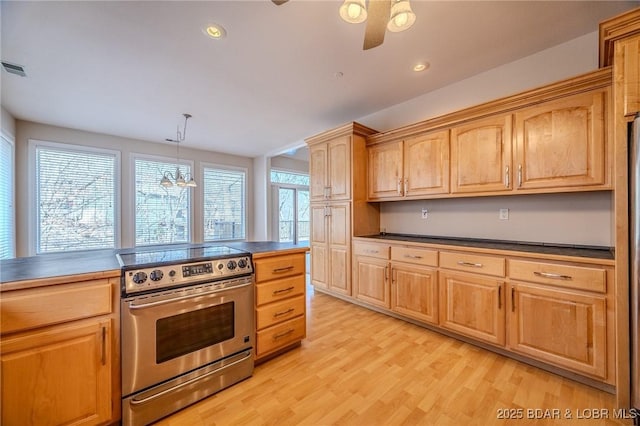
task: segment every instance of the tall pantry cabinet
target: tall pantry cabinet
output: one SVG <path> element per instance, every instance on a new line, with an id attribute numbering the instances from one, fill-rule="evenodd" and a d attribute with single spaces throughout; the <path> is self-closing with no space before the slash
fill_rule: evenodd
<path id="1" fill-rule="evenodd" d="M 351 296 L 351 238 L 355 235 L 377 234 L 379 230 L 379 206 L 366 203 L 367 152 L 365 142 L 366 137 L 377 132 L 358 123 L 353 122 L 306 139 L 309 150 L 310 193 L 311 207 L 311 232 L 310 241 L 311 263 L 311 282 L 317 289 L 345 296 Z"/>

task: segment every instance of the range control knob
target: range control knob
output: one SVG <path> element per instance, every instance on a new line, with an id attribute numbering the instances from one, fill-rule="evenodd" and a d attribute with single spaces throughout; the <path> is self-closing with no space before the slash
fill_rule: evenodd
<path id="1" fill-rule="evenodd" d="M 135 284 L 143 284 L 147 279 L 147 274 L 144 272 L 136 272 L 133 276 L 133 278 L 132 279 Z"/>
<path id="2" fill-rule="evenodd" d="M 218 269 L 221 270 L 224 268 L 224 264 L 222 263 L 218 263 L 217 266 Z"/>
<path id="3" fill-rule="evenodd" d="M 169 276 L 172 277 L 174 277 L 176 275 L 176 271 L 174 270 L 170 270 L 169 272 Z"/>
<path id="4" fill-rule="evenodd" d="M 161 270 L 157 269 L 155 270 L 153 270 L 150 274 L 150 279 L 153 281 L 158 281 L 162 279 L 163 277 L 163 273 Z"/>
<path id="5" fill-rule="evenodd" d="M 238 261 L 238 266 L 239 268 L 243 268 L 247 267 L 247 260 L 243 258 Z"/>
<path id="6" fill-rule="evenodd" d="M 234 270 L 236 268 L 237 264 L 235 260 L 230 260 L 227 264 L 227 268 L 230 270 Z"/>

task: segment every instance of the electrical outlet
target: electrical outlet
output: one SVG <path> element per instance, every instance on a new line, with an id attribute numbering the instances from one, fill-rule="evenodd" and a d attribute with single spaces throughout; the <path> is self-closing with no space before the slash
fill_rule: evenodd
<path id="1" fill-rule="evenodd" d="M 421 212 L 421 218 L 423 219 L 427 219 L 428 217 L 428 209 L 424 208 L 423 208 Z"/>
<path id="2" fill-rule="evenodd" d="M 508 220 L 509 218 L 509 209 L 500 209 L 499 212 L 499 219 L 502 220 Z"/>

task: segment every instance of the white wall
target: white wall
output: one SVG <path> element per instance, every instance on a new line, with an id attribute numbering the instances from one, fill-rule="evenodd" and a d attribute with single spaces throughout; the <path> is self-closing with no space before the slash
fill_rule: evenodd
<path id="1" fill-rule="evenodd" d="M 365 125 L 382 132 L 494 100 L 598 69 L 598 32 L 596 31 L 510 63 L 498 67 L 375 113 L 355 120 Z"/>
<path id="2" fill-rule="evenodd" d="M 468 237 L 538 242 L 613 246 L 614 238 L 611 194 L 606 192 L 543 195 L 474 198 L 422 201 L 406 201 L 381 203 L 381 229 L 389 233 L 402 233 L 441 236 Z M 598 69 L 598 32 L 592 32 L 581 37 L 488 71 L 362 118 L 357 121 L 380 131 L 386 131 L 538 87 Z M 510 218 L 507 222 L 498 220 L 499 208 L 510 208 Z M 428 220 L 422 220 L 419 215 L 423 206 L 430 211 Z"/>
<path id="3" fill-rule="evenodd" d="M 603 191 L 569 194 L 527 195 L 391 202 L 381 203 L 380 227 L 382 232 L 393 233 L 508 240 L 524 242 L 540 242 L 575 245 L 613 246 L 612 192 Z M 499 220 L 499 210 L 504 208 L 509 209 L 509 220 Z M 427 219 L 420 218 L 423 207 L 429 211 Z"/>
<path id="4" fill-rule="evenodd" d="M 276 156 L 271 158 L 271 168 L 276 169 L 307 174 L 309 173 L 309 165 L 308 161 L 301 160 L 285 156 Z"/>
<path id="5" fill-rule="evenodd" d="M 28 139 L 72 144 L 121 151 L 121 221 L 122 247 L 132 247 L 134 243 L 134 219 L 135 215 L 133 202 L 134 194 L 131 161 L 132 154 L 145 154 L 166 157 L 170 159 L 176 159 L 176 144 L 155 143 L 65 128 L 18 120 L 16 126 L 16 253 L 18 257 L 34 254 L 29 252 L 29 240 L 34 238 L 29 236 L 29 218 L 33 216 L 29 211 L 28 194 L 29 194 L 28 147 Z M 248 172 L 247 179 L 248 184 L 247 193 L 247 239 L 253 239 L 253 197 L 253 162 L 250 158 L 180 147 L 180 159 L 193 161 L 196 182 L 202 182 L 202 167 L 203 163 L 246 168 Z M 194 198 L 194 223 L 192 241 L 199 242 L 203 241 L 202 216 L 202 193 Z M 203 187 L 199 186 L 194 191 L 201 191 Z"/>
<path id="6" fill-rule="evenodd" d="M 15 119 L 4 107 L 0 107 L 0 128 L 4 134 L 14 139 L 15 137 Z"/>

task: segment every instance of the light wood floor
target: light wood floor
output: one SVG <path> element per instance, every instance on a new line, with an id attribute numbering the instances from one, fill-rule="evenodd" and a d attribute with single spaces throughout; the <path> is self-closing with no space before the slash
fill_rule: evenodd
<path id="1" fill-rule="evenodd" d="M 607 425 L 632 424 L 613 419 L 614 396 L 606 393 L 405 322 L 350 304 L 327 295 L 310 291 L 308 303 L 307 337 L 300 347 L 256 367 L 252 377 L 159 422 L 163 426 L 190 425 L 484 425 L 549 425 L 554 424 Z M 529 420 L 527 409 L 559 409 L 561 420 Z M 609 409 L 609 420 L 577 419 L 580 410 Z M 523 409 L 521 420 L 498 420 L 499 409 Z M 568 409 L 574 419 L 568 422 L 564 417 Z"/>

